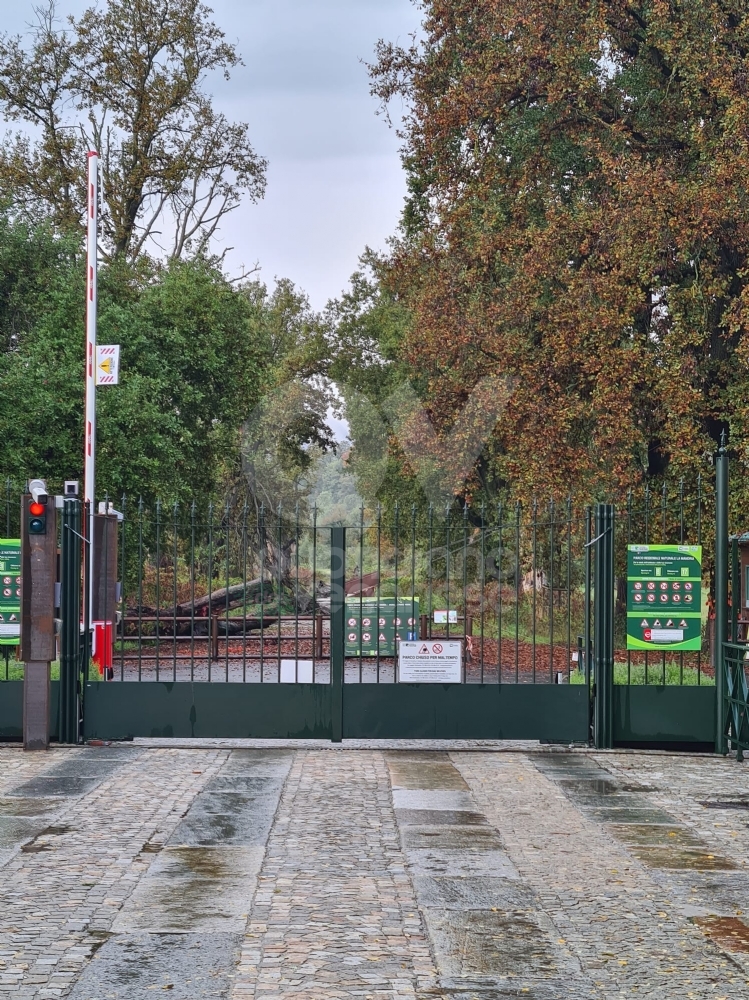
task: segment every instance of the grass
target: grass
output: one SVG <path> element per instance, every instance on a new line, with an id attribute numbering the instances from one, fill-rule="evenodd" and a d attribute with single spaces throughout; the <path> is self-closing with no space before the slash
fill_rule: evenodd
<path id="1" fill-rule="evenodd" d="M 696 668 L 684 665 L 683 672 L 678 661 L 667 661 L 665 667 L 665 682 L 662 663 L 648 665 L 646 682 L 644 664 L 632 664 L 629 671 L 626 662 L 618 662 L 614 664 L 614 685 L 636 685 L 663 686 L 698 686 L 714 686 L 714 678 L 702 672 L 699 675 Z M 576 670 L 571 672 L 570 683 L 575 684 L 583 684 L 585 678 L 581 671 Z"/>

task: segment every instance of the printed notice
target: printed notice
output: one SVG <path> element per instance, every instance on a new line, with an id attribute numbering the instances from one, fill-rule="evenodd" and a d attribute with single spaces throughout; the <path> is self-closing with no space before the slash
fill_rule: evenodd
<path id="1" fill-rule="evenodd" d="M 435 640 L 401 641 L 398 648 L 398 682 L 403 683 L 462 683 L 462 642 L 455 640 Z"/>

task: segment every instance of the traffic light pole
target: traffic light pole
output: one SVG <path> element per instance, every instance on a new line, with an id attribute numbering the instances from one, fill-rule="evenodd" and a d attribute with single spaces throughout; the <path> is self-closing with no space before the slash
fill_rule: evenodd
<path id="1" fill-rule="evenodd" d="M 54 501 L 50 503 L 43 480 L 32 480 L 29 486 L 30 492 L 23 496 L 21 507 L 21 624 L 20 638 L 21 656 L 24 667 L 23 711 L 23 743 L 26 750 L 47 749 L 49 744 L 50 678 L 50 664 L 55 658 L 55 632 L 54 615 L 57 550 L 56 512 Z"/>

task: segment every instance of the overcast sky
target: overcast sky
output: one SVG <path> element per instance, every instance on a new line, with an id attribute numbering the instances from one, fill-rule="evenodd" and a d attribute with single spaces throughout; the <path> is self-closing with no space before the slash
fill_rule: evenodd
<path id="1" fill-rule="evenodd" d="M 408 0 L 215 0 L 209 1 L 217 23 L 242 54 L 246 65 L 234 71 L 231 81 L 211 80 L 216 106 L 236 120 L 248 121 L 256 151 L 268 159 L 268 189 L 263 203 L 242 205 L 224 225 L 224 242 L 234 248 L 226 262 L 234 274 L 259 262 L 262 279 L 271 284 L 276 276 L 289 278 L 308 293 L 313 307 L 320 308 L 344 289 L 365 245 L 381 249 L 397 224 L 405 190 L 395 133 L 376 112 L 378 102 L 370 96 L 367 70 L 360 60 L 371 60 L 378 37 L 405 43 L 419 24 L 418 8 Z M 4 4 L 2 30 L 21 33 L 33 16 L 33 3 Z M 77 0 L 59 0 L 60 14 L 77 14 L 92 4 Z"/>

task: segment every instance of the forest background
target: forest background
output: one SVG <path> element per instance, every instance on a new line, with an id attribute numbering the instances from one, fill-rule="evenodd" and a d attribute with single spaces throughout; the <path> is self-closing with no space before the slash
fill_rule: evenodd
<path id="1" fill-rule="evenodd" d="M 305 506 L 320 500 L 333 518 L 351 518 L 360 505 L 451 503 L 475 510 L 505 501 L 622 499 L 630 488 L 709 479 L 721 432 L 728 432 L 732 455 L 743 467 L 749 445 L 747 266 L 749 251 L 749 2 L 554 3 L 548 0 L 427 0 L 419 5 L 423 31 L 409 48 L 381 42 L 369 68 L 373 92 L 384 108 L 400 97 L 408 110 L 400 134 L 409 195 L 386 254 L 366 252 L 346 294 L 315 313 L 302 291 L 283 279 L 272 290 L 250 276 L 230 281 L 213 241 L 226 214 L 263 195 L 266 164 L 252 147 L 247 127 L 216 114 L 204 85 L 208 71 L 231 71 L 239 56 L 197 0 L 111 0 L 61 29 L 52 8 L 42 10 L 31 38 L 0 38 L 0 111 L 8 127 L 0 149 L 0 472 L 19 481 L 29 474 L 80 479 L 82 460 L 85 151 L 93 144 L 103 152 L 99 341 L 122 345 L 121 385 L 99 393 L 97 492 L 170 502 Z M 493 385 L 497 410 L 477 449 L 460 418 Z M 331 408 L 348 421 L 350 438 L 338 456 L 327 418 Z M 443 486 L 437 493 L 425 487 L 424 454 Z M 739 476 L 733 502 L 741 508 L 744 488 Z M 403 405 L 415 419 L 403 430 Z"/>

